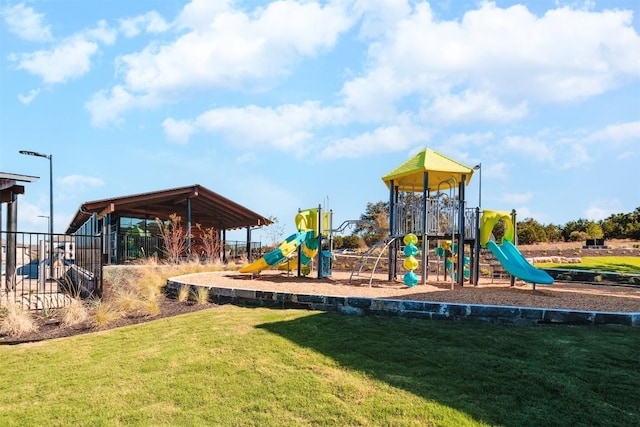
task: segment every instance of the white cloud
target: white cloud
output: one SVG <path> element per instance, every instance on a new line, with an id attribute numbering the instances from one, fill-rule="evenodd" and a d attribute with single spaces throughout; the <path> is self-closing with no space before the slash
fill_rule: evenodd
<path id="1" fill-rule="evenodd" d="M 115 86 L 109 94 L 107 91 L 101 91 L 97 93 L 85 104 L 85 108 L 91 113 L 91 121 L 94 126 L 106 126 L 107 124 L 120 121 L 119 117 L 121 113 L 130 109 L 133 107 L 133 98 L 125 89 L 120 86 Z"/>
<path id="2" fill-rule="evenodd" d="M 65 187 L 67 190 L 71 188 L 75 189 L 79 189 L 89 187 L 96 187 L 103 186 L 104 182 L 102 179 L 94 177 L 82 175 L 69 175 L 62 178 L 58 181 L 61 186 Z"/>
<path id="3" fill-rule="evenodd" d="M 48 203 L 44 209 L 25 200 L 20 200 L 19 204 L 18 219 L 18 230 L 29 231 L 33 231 L 35 232 L 40 231 L 45 232 L 48 228 L 48 219 L 40 216 L 49 216 Z"/>
<path id="4" fill-rule="evenodd" d="M 333 47 L 340 33 L 349 28 L 351 22 L 344 10 L 333 3 L 322 6 L 316 2 L 274 2 L 249 14 L 237 9 L 231 9 L 227 3 L 195 1 L 186 6 L 176 23 L 178 27 L 188 30 L 172 43 L 166 44 L 151 43 L 144 50 L 119 57 L 117 61 L 119 75 L 125 80 L 123 86 L 132 97 L 151 96 L 157 102 L 170 102 L 181 94 L 193 89 L 247 89 L 258 90 L 271 85 L 271 81 L 289 73 L 292 66 L 302 57 L 313 57 Z M 101 107 L 113 112 L 119 110 L 108 105 L 109 98 L 102 96 Z M 94 110 L 97 115 L 110 116 Z"/>
<path id="5" fill-rule="evenodd" d="M 26 105 L 30 104 L 37 96 L 39 94 L 40 90 L 41 89 L 34 89 L 30 91 L 29 91 L 27 95 L 18 94 L 18 98 L 20 102 Z"/>
<path id="6" fill-rule="evenodd" d="M 429 133 L 423 129 L 413 126 L 409 122 L 402 124 L 386 125 L 377 128 L 370 132 L 365 132 L 357 136 L 350 138 L 343 138 L 331 143 L 321 151 L 320 156 L 326 158 L 357 158 L 369 155 L 373 153 L 381 153 L 403 151 L 416 144 L 426 142 L 429 138 Z"/>
<path id="7" fill-rule="evenodd" d="M 343 85 L 344 105 L 367 112 L 383 114 L 405 97 L 418 95 L 429 113 L 435 113 L 439 119 L 470 121 L 516 120 L 526 116 L 531 103 L 553 103 L 571 101 L 604 93 L 638 77 L 640 73 L 640 38 L 633 27 L 632 11 L 610 10 L 593 12 L 565 7 L 552 10 L 538 17 L 521 4 L 501 9 L 491 2 L 485 2 L 476 10 L 469 11 L 458 21 L 439 20 L 427 3 L 419 3 L 403 18 L 393 17 L 397 23 L 369 48 L 368 70 Z"/>
<path id="8" fill-rule="evenodd" d="M 115 33 L 103 21 L 96 27 L 66 38 L 49 50 L 41 50 L 29 53 L 20 54 L 15 57 L 18 61 L 17 69 L 22 69 L 41 77 L 45 83 L 53 84 L 65 82 L 85 75 L 91 69 L 91 59 L 99 50 L 98 42 L 109 44 L 113 43 L 115 39 Z"/>
<path id="9" fill-rule="evenodd" d="M 365 77 L 358 77 L 346 82 L 343 86 L 340 93 L 343 98 L 344 105 L 351 111 L 354 119 L 361 122 L 378 121 L 383 120 L 390 115 L 396 115 L 394 103 L 411 92 L 411 85 L 407 82 L 403 82 L 395 78 L 393 70 L 386 67 L 382 66 L 372 71 Z"/>
<path id="10" fill-rule="evenodd" d="M 270 147 L 300 155 L 308 151 L 313 135 L 312 129 L 320 124 L 325 124 L 332 114 L 330 111 L 324 110 L 314 103 L 306 103 L 302 105 L 285 105 L 274 108 L 264 108 L 256 106 L 250 106 L 243 108 L 227 108 L 211 110 L 199 116 L 196 120 L 197 127 L 204 131 L 221 133 L 227 137 L 233 144 L 245 147 L 263 148 Z"/>
<path id="11" fill-rule="evenodd" d="M 235 158 L 236 162 L 240 164 L 249 164 L 254 163 L 258 160 L 258 156 L 255 152 L 247 151 Z"/>
<path id="12" fill-rule="evenodd" d="M 503 195 L 502 200 L 505 202 L 512 204 L 521 204 L 528 203 L 533 197 L 533 195 L 530 191 L 525 193 L 515 193 L 507 194 Z"/>
<path id="13" fill-rule="evenodd" d="M 192 134 L 196 132 L 213 133 L 223 135 L 228 142 L 240 147 L 247 147 L 259 150 L 271 148 L 300 155 L 312 150 L 313 146 L 318 144 L 313 140 L 314 129 L 332 123 L 338 123 L 342 120 L 343 110 L 332 108 L 322 108 L 318 103 L 308 102 L 299 105 L 291 104 L 274 107 L 262 107 L 251 105 L 241 108 L 225 108 L 213 109 L 203 113 L 193 120 L 178 120 L 171 118 L 165 119 L 163 123 L 165 134 L 172 142 L 186 143 Z"/>
<path id="14" fill-rule="evenodd" d="M 353 8 L 357 15 L 361 17 L 362 21 L 359 34 L 364 38 L 376 38 L 381 36 L 390 31 L 394 31 L 396 25 L 401 22 L 403 18 L 411 12 L 411 7 L 406 0 L 357 0 L 354 5 Z"/>
<path id="15" fill-rule="evenodd" d="M 516 136 L 510 136 L 505 139 L 505 141 L 507 148 L 520 153 L 527 157 L 532 158 L 540 162 L 549 162 L 554 160 L 555 156 L 554 154 L 547 144 L 535 138 Z"/>
<path id="16" fill-rule="evenodd" d="M 567 169 L 591 162 L 592 160 L 587 151 L 585 147 L 579 144 L 572 144 L 569 152 L 564 156 L 563 163 L 561 166 L 562 169 Z"/>
<path id="17" fill-rule="evenodd" d="M 252 105 L 242 108 L 223 108 L 209 110 L 193 120 L 176 120 L 168 117 L 163 123 L 165 133 L 168 139 L 180 143 L 185 143 L 194 132 L 208 132 L 222 135 L 226 141 L 236 146 L 262 150 L 270 148 L 300 156 L 304 154 L 314 153 L 324 158 L 349 158 L 358 157 L 375 152 L 392 152 L 404 150 L 416 144 L 422 144 L 428 140 L 430 136 L 426 130 L 412 124 L 410 117 L 406 116 L 395 117 L 392 123 L 381 126 L 370 132 L 365 132 L 356 136 L 327 141 L 329 137 L 317 138 L 314 131 L 328 125 L 340 126 L 344 121 L 347 114 L 344 108 L 324 108 L 314 102 L 306 102 L 299 105 L 291 104 L 268 108 Z"/>
<path id="18" fill-rule="evenodd" d="M 121 56 L 117 60 L 117 68 L 124 81 L 118 92 L 126 93 L 132 102 L 125 108 L 118 97 L 108 95 L 109 91 L 104 90 L 95 96 L 90 110 L 95 123 L 108 124 L 109 121 L 118 122 L 121 114 L 129 109 L 148 106 L 148 102 L 138 102 L 137 98 L 152 98 L 155 104 L 172 102 L 192 90 L 214 89 L 233 90 L 261 90 L 272 85 L 273 81 L 290 72 L 290 68 L 302 57 L 312 57 L 331 48 L 336 42 L 338 35 L 350 27 L 351 23 L 345 11 L 336 5 L 330 4 L 322 6 L 315 2 L 275 2 L 254 10 L 251 14 L 232 8 L 233 2 L 209 2 L 196 0 L 186 5 L 174 24 L 178 28 L 186 31 L 170 44 L 151 43 L 142 51 Z M 129 35 L 136 31 L 129 25 Z"/>
<path id="19" fill-rule="evenodd" d="M 610 200 L 600 200 L 592 202 L 587 210 L 584 212 L 586 219 L 594 221 L 602 220 L 608 217 L 613 214 L 618 213 L 622 211 L 620 201 L 616 199 Z"/>
<path id="20" fill-rule="evenodd" d="M 150 95 L 139 97 L 135 97 L 123 87 L 118 85 L 113 87 L 111 92 L 105 91 L 101 91 L 93 95 L 91 99 L 85 103 L 85 108 L 90 112 L 92 125 L 99 127 L 103 127 L 113 123 L 118 124 L 122 122 L 121 115 L 125 112 L 137 108 L 151 108 L 161 103 Z"/>
<path id="21" fill-rule="evenodd" d="M 90 58 L 98 51 L 98 45 L 81 37 L 74 37 L 65 41 L 51 50 L 43 50 L 21 55 L 20 62 L 17 68 L 26 70 L 33 74 L 38 75 L 47 83 L 51 84 L 58 83 L 63 83 L 70 79 L 77 78 L 88 72 L 90 68 Z"/>
<path id="22" fill-rule="evenodd" d="M 165 134 L 170 141 L 182 144 L 187 143 L 191 135 L 195 130 L 194 126 L 191 122 L 187 121 L 182 121 L 176 120 L 172 118 L 166 118 L 162 124 Z"/>
<path id="23" fill-rule="evenodd" d="M 483 93 L 470 91 L 466 91 L 460 94 L 445 94 L 441 96 L 436 96 L 434 103 L 421 113 L 422 119 L 430 121 L 463 122 L 507 122 L 519 119 L 525 117 L 528 113 L 527 103 L 523 101 L 514 106 L 503 105 L 499 99 L 488 93 Z"/>
<path id="24" fill-rule="evenodd" d="M 587 138 L 588 141 L 603 142 L 611 143 L 612 142 L 619 142 L 634 141 L 637 143 L 640 139 L 640 121 L 636 121 L 630 122 L 610 125 L 605 128 L 594 133 Z"/>
<path id="25" fill-rule="evenodd" d="M 507 164 L 503 162 L 498 162 L 496 163 L 482 164 L 482 172 L 483 176 L 502 179 L 508 177 L 506 172 L 507 168 Z"/>
<path id="26" fill-rule="evenodd" d="M 119 21 L 119 30 L 127 37 L 135 37 L 143 31 L 149 33 L 162 33 L 168 30 L 169 25 L 159 13 L 154 10 L 143 15 L 137 16 L 133 18 L 121 19 Z"/>
<path id="27" fill-rule="evenodd" d="M 38 42 L 48 42 L 54 40 L 51 31 L 51 25 L 44 25 L 44 15 L 35 12 L 33 8 L 25 6 L 24 3 L 14 5 L 5 7 L 0 10 L 0 15 L 3 17 L 9 31 L 17 35 L 24 40 Z"/>
<path id="28" fill-rule="evenodd" d="M 616 159 L 619 160 L 624 160 L 631 159 L 637 156 L 637 153 L 632 151 L 626 151 L 619 154 Z"/>

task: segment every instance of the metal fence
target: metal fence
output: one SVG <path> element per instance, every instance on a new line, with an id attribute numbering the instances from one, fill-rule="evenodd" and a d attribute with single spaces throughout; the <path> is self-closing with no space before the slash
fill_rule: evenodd
<path id="1" fill-rule="evenodd" d="M 57 234 L 1 231 L 0 236 L 2 246 L 0 264 L 2 268 L 2 277 L 0 283 L 0 303 L 11 302 L 20 304 L 27 309 L 57 308 L 65 305 L 70 298 L 77 296 L 84 298 L 101 297 L 103 281 L 102 268 L 102 236 Z"/>

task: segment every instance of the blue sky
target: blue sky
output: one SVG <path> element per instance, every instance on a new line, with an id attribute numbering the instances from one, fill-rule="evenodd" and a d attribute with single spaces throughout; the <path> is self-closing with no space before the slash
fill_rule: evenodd
<path id="1" fill-rule="evenodd" d="M 0 1 L 0 171 L 40 176 L 19 199 L 19 230 L 46 231 L 49 206 L 49 161 L 17 154 L 22 149 L 53 155 L 55 232 L 64 232 L 82 202 L 195 184 L 200 184 L 263 215 L 277 217 L 286 234 L 293 233 L 296 210 L 322 205 L 333 209 L 335 225 L 360 216 L 368 203 L 388 199 L 388 191 L 380 178 L 423 148 L 429 147 L 469 166 L 482 162 L 482 208 L 517 211 L 519 220 L 530 217 L 544 224 L 561 224 L 581 218 L 600 220 L 613 213 L 632 212 L 640 203 L 640 4 L 637 0 L 605 1 L 441 1 L 365 0 L 252 2 L 248 1 L 114 1 Z M 469 206 L 478 206 L 478 173 L 467 190 Z"/>

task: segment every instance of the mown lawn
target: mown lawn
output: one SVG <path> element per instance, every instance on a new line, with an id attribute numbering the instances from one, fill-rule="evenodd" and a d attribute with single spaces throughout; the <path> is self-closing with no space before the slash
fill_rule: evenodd
<path id="1" fill-rule="evenodd" d="M 598 257 L 582 257 L 582 262 L 578 264 L 567 264 L 551 263 L 537 264 L 538 267 L 545 268 L 558 268 L 582 270 L 588 270 L 602 272 L 610 272 L 640 274 L 640 257 L 634 256 L 600 256 Z"/>
<path id="2" fill-rule="evenodd" d="M 640 327 L 503 326 L 471 322 L 435 321 L 350 316 L 312 311 L 256 309 L 224 306 L 185 315 L 108 331 L 32 344 L 0 347 L 2 378 L 0 385 L 0 426 L 37 425 L 245 426 L 461 426 L 492 425 L 515 426 L 581 425 L 640 426 Z"/>

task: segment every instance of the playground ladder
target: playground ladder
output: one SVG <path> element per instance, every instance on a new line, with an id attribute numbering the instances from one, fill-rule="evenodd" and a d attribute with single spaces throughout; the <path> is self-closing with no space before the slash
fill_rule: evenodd
<path id="1" fill-rule="evenodd" d="M 364 253 L 361 256 L 358 262 L 352 270 L 349 282 L 350 285 L 354 276 L 360 276 L 363 269 L 367 264 L 368 259 L 373 255 L 376 249 L 382 247 L 382 248 L 377 256 L 370 275 L 369 282 L 369 287 L 371 287 L 374 273 L 379 262 L 386 249 L 399 237 L 397 236 L 389 236 L 384 239 L 377 242 L 372 246 Z"/>

